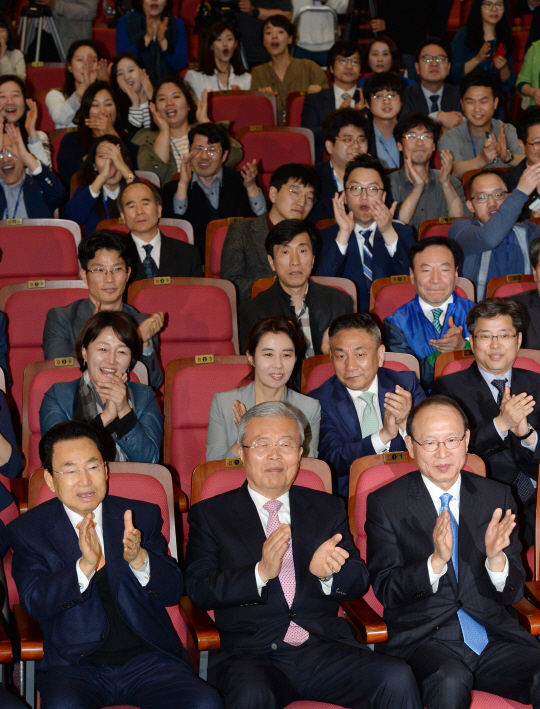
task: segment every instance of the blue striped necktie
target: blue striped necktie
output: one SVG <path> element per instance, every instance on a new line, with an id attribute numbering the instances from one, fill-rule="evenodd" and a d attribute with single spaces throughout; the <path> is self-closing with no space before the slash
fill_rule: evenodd
<path id="1" fill-rule="evenodd" d="M 465 644 L 479 656 L 487 645 L 489 641 L 485 627 L 480 623 L 473 619 L 462 607 L 457 612 L 462 631 Z M 450 515 L 450 522 L 452 537 L 452 561 L 457 581 L 458 579 L 458 542 L 459 526 L 449 507 L 449 503 L 453 496 L 447 492 L 440 496 L 441 502 L 441 512 L 447 510 Z"/>
<path id="2" fill-rule="evenodd" d="M 371 230 L 369 229 L 362 232 L 361 233 L 364 239 L 363 250 L 363 272 L 365 276 L 369 281 L 373 281 L 372 268 L 372 260 L 373 262 L 371 247 L 369 240 L 371 234 Z"/>

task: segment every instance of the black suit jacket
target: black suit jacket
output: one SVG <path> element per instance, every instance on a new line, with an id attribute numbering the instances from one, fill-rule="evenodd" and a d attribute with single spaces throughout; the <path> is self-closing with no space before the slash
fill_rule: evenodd
<path id="1" fill-rule="evenodd" d="M 195 246 L 161 234 L 161 243 L 160 262 L 158 270 L 158 276 L 179 277 L 202 277 L 203 273 L 199 251 Z M 131 254 L 131 273 L 128 286 L 134 281 L 146 279 L 142 263 L 133 240 L 129 234 L 128 238 Z"/>
<path id="2" fill-rule="evenodd" d="M 194 242 L 199 251 L 203 264 L 205 253 L 206 227 L 211 220 L 233 217 L 254 217 L 241 173 L 228 167 L 223 167 L 223 178 L 219 194 L 217 214 L 212 214 L 210 205 L 198 183 L 191 182 L 187 194 L 188 204 L 186 212 L 180 217 L 190 222 L 194 230 Z M 180 218 L 173 210 L 173 198 L 178 186 L 178 180 L 173 180 L 163 186 L 163 217 L 172 218 Z"/>
<path id="3" fill-rule="evenodd" d="M 39 623 L 44 641 L 44 657 L 39 666 L 40 670 L 53 670 L 76 677 L 91 678 L 96 676 L 98 670 L 86 662 L 86 657 L 101 647 L 109 632 L 109 625 L 96 584 L 91 580 L 87 589 L 81 595 L 75 565 L 81 554 L 76 533 L 59 499 L 55 498 L 39 505 L 10 523 L 4 533 L 3 544 L 13 549 L 13 574 L 24 610 Z M 161 531 L 162 521 L 159 506 L 150 503 L 107 495 L 103 501 L 103 529 L 107 576 L 112 596 L 122 617 L 150 649 L 160 651 L 177 659 L 186 657 L 186 653 L 165 608 L 177 604 L 183 592 L 182 574 L 175 560 L 168 555 L 166 543 Z M 142 587 L 123 558 L 124 512 L 132 509 L 134 526 L 141 531 L 144 547 L 150 558 L 150 582 Z"/>
<path id="4" fill-rule="evenodd" d="M 318 199 L 309 215 L 307 220 L 314 225 L 319 221 L 325 219 L 334 219 L 334 213 L 332 200 L 338 190 L 333 174 L 331 162 L 327 161 L 317 163 L 314 167 L 321 181 L 321 190 Z"/>
<path id="5" fill-rule="evenodd" d="M 242 487 L 202 501 L 191 507 L 188 518 L 190 530 L 186 555 L 186 588 L 188 596 L 199 609 L 215 611 L 215 620 L 220 632 L 220 657 L 245 651 L 260 653 L 269 651 L 272 643 L 282 643 L 291 619 L 315 636 L 360 647 L 355 638 L 355 632 L 345 619 L 337 617 L 339 602 L 361 597 L 367 592 L 369 582 L 367 569 L 360 558 L 349 531 L 346 511 L 343 502 L 327 493 L 293 485 L 290 492 L 291 528 L 297 593 L 289 610 L 278 576 L 270 580 L 259 596 L 255 578 L 255 566 L 260 561 L 266 536 L 256 508 L 245 483 Z M 308 570 L 312 557 L 318 547 L 338 532 L 344 536 L 340 544 L 350 555 L 343 567 L 334 577 L 330 595 L 325 595 L 318 579 Z"/>
<path id="6" fill-rule="evenodd" d="M 462 470 L 459 518 L 459 581 L 450 560 L 447 572 L 440 578 L 437 592 L 433 593 L 429 578 L 427 562 L 434 549 L 432 536 L 437 517 L 435 506 L 419 472 L 414 471 L 372 492 L 367 499 L 367 514 L 365 528 L 367 535 L 367 562 L 375 594 L 384 607 L 384 619 L 387 624 L 389 639 L 383 651 L 407 659 L 420 644 L 439 632 L 441 628 L 456 621 L 456 614 L 460 607 L 484 625 L 489 633 L 520 644 L 537 646 L 537 641 L 522 628 L 513 614 L 504 608 L 522 599 L 525 574 L 520 560 L 521 546 L 517 537 L 517 526 L 513 531 L 510 544 L 505 550 L 509 563 L 509 572 L 503 592 L 497 592 L 485 568 L 485 533 L 496 507 L 515 510 L 516 506 L 508 487 Z"/>
<path id="7" fill-rule="evenodd" d="M 540 297 L 536 288 L 514 295 L 509 298 L 522 306 L 524 321 L 524 329 L 522 347 L 530 349 L 540 349 Z"/>
<path id="8" fill-rule="evenodd" d="M 352 297 L 347 294 L 335 288 L 323 285 L 310 280 L 306 301 L 309 311 L 310 327 L 315 354 L 321 354 L 322 337 L 325 331 L 339 315 L 354 312 Z M 254 298 L 241 303 L 239 309 L 239 334 L 241 351 L 245 353 L 245 343 L 252 327 L 262 318 L 274 316 L 282 316 L 296 323 L 296 316 L 290 302 L 290 296 L 285 292 L 276 277 L 273 285 L 268 289 L 260 293 Z"/>
<path id="9" fill-rule="evenodd" d="M 537 479 L 540 456 L 540 441 L 537 445 L 534 454 L 529 451 L 509 432 L 506 438 L 502 439 L 496 429 L 493 420 L 500 413 L 489 387 L 480 372 L 475 361 L 467 370 L 441 377 L 434 382 L 431 393 L 449 396 L 458 402 L 468 417 L 471 433 L 469 448 L 470 452 L 478 455 L 485 461 L 487 473 L 491 478 L 510 485 L 520 470 L 533 479 Z M 533 395 L 536 402 L 535 410 L 528 420 L 536 430 L 540 430 L 540 374 L 514 367 L 512 371 L 512 380 L 511 393 L 516 394 L 523 392 Z"/>
<path id="10" fill-rule="evenodd" d="M 412 86 L 406 87 L 403 105 L 400 115 L 400 119 L 412 113 L 416 113 L 429 114 L 431 111 L 420 84 L 419 83 Z M 441 102 L 441 110 L 445 112 L 456 111 L 462 112 L 459 87 L 445 82 Z"/>
<path id="11" fill-rule="evenodd" d="M 540 8 L 535 8 L 532 12 L 532 21 L 526 46 L 526 51 L 532 43 L 540 39 Z M 514 10 L 514 16 L 519 16 L 530 13 L 531 11 L 527 0 L 516 0 Z"/>

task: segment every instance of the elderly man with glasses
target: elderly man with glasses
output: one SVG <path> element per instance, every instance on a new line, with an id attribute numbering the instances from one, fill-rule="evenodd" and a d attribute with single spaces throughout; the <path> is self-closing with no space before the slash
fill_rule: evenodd
<path id="1" fill-rule="evenodd" d="M 412 410 L 407 421 L 407 447 L 418 468 L 371 493 L 368 497 L 365 529 L 367 536 L 367 561 L 375 594 L 384 607 L 384 619 L 388 628 L 388 641 L 382 651 L 388 655 L 406 659 L 420 686 L 423 705 L 427 709 L 469 709 L 472 689 L 496 694 L 538 708 L 540 704 L 540 648 L 537 641 L 518 622 L 511 606 L 523 597 L 525 574 L 520 557 L 521 550 L 516 523 L 516 504 L 508 487 L 465 470 L 468 450 L 474 450 L 475 426 L 456 402 L 444 395 L 426 399 Z"/>
<path id="2" fill-rule="evenodd" d="M 540 183 L 540 163 L 526 168 L 521 177 L 515 190 L 510 194 L 505 174 L 490 170 L 483 170 L 472 177 L 468 186 L 469 198 L 466 206 L 475 215 L 473 219 L 457 219 L 450 227 L 448 236 L 459 243 L 464 253 L 463 276 L 472 280 L 476 287 L 477 302 L 485 297 L 487 283 L 493 278 L 510 274 L 531 274 L 531 269 L 528 248 L 531 241 L 540 235 L 540 227 L 529 221 L 519 221 L 521 212 L 530 195 Z"/>
<path id="3" fill-rule="evenodd" d="M 483 458 L 489 477 L 512 486 L 518 504 L 523 542 L 530 545 L 534 538 L 535 506 L 540 449 L 537 431 L 540 427 L 540 374 L 514 366 L 521 345 L 524 322 L 521 306 L 510 300 L 491 298 L 478 303 L 469 311 L 466 321 L 471 344 L 476 360 L 468 369 L 441 377 L 434 382 L 432 393 L 446 395 L 458 402 L 468 416 L 471 432 L 470 451 Z"/>
<path id="4" fill-rule="evenodd" d="M 421 709 L 418 688 L 411 671 L 401 659 L 383 657 L 359 643 L 351 626 L 337 615 L 339 602 L 362 597 L 369 588 L 369 574 L 351 538 L 344 501 L 322 491 L 294 484 L 301 462 L 304 427 L 295 411 L 281 402 L 264 402 L 253 407 L 243 415 L 238 426 L 238 454 L 243 460 L 247 481 L 240 487 L 194 504 L 188 516 L 190 530 L 186 556 L 186 585 L 188 596 L 199 609 L 215 611 L 215 621 L 220 633 L 220 648 L 210 660 L 209 675 L 214 677 L 225 698 L 226 709 L 280 709 L 299 700 L 329 703 L 353 709 Z"/>
<path id="5" fill-rule="evenodd" d="M 371 284 L 375 279 L 401 274 L 408 274 L 408 248 L 414 244 L 412 228 L 393 220 L 396 203 L 390 209 L 385 205 L 386 191 L 386 178 L 383 166 L 378 159 L 366 154 L 360 156 L 347 164 L 344 179 L 345 188 L 341 195 L 335 196 L 333 201 L 336 224 L 320 232 L 322 246 L 316 275 L 348 278 L 356 283 L 359 297 L 358 311 L 369 312 L 369 296 Z"/>
<path id="6" fill-rule="evenodd" d="M 246 164 L 241 172 L 225 166 L 230 147 L 229 137 L 222 126 L 212 123 L 204 123 L 196 126 L 189 132 L 190 153 L 183 160 L 179 178 L 166 184 L 163 189 L 163 216 L 175 218 L 182 217 L 193 225 L 195 242 L 204 264 L 206 235 L 206 227 L 210 221 L 232 217 L 245 217 L 260 216 L 266 213 L 266 201 L 256 181 L 257 175 L 256 159 Z"/>

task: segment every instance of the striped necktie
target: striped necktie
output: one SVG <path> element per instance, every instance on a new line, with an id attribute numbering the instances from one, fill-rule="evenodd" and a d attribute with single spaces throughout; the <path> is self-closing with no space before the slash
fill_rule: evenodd
<path id="1" fill-rule="evenodd" d="M 441 334 L 442 330 L 442 326 L 440 322 L 440 317 L 443 311 L 441 308 L 434 308 L 430 310 L 433 315 L 433 324 L 435 329 L 439 335 Z"/>
<path id="2" fill-rule="evenodd" d="M 363 250 L 363 272 L 365 276 L 369 281 L 373 281 L 372 268 L 372 262 L 373 260 L 370 242 L 369 241 L 371 234 L 371 229 L 360 232 L 364 239 Z"/>

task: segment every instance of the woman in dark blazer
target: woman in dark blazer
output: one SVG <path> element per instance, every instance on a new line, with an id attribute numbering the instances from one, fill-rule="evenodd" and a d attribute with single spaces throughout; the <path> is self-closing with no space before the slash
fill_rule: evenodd
<path id="1" fill-rule="evenodd" d="M 237 426 L 240 419 L 245 412 L 257 404 L 269 401 L 280 401 L 293 408 L 303 421 L 305 430 L 304 453 L 307 457 L 317 457 L 321 411 L 319 402 L 289 389 L 287 385 L 296 367 L 296 363 L 301 361 L 303 346 L 299 334 L 290 321 L 282 317 L 269 317 L 259 321 L 250 332 L 246 346 L 248 360 L 252 367 L 252 373 L 242 382 L 244 386 L 228 391 L 215 394 L 210 409 L 206 453 L 207 460 L 218 460 L 232 456 L 237 456 Z"/>
<path id="2" fill-rule="evenodd" d="M 82 377 L 74 381 L 54 384 L 45 394 L 40 410 L 40 426 L 42 435 L 58 422 L 69 420 L 77 420 L 89 422 L 104 434 L 109 444 L 109 460 L 120 460 L 136 462 L 157 463 L 163 434 L 162 416 L 153 391 L 149 386 L 128 381 L 128 372 L 139 358 L 141 350 L 140 338 L 134 321 L 123 312 L 101 311 L 91 317 L 78 335 L 75 345 L 75 355 L 83 371 Z"/>

